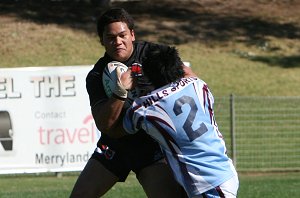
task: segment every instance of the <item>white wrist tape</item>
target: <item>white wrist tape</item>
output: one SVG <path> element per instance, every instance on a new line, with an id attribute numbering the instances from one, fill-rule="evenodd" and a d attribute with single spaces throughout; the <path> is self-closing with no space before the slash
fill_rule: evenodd
<path id="1" fill-rule="evenodd" d="M 121 98 L 126 99 L 127 97 L 128 92 L 124 87 L 122 84 L 121 80 L 120 79 L 122 74 L 119 66 L 117 67 L 116 68 L 117 80 L 115 89 L 114 89 L 113 93 Z"/>

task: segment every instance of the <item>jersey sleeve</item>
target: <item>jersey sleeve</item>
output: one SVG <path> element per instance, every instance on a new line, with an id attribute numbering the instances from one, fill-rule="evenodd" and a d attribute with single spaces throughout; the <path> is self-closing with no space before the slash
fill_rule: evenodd
<path id="1" fill-rule="evenodd" d="M 87 77 L 86 80 L 86 88 L 89 96 L 90 102 L 90 106 L 92 107 L 96 105 L 98 103 L 106 99 L 107 99 L 104 89 L 102 85 L 102 80 L 101 75 L 97 72 L 90 72 Z"/>
<path id="2" fill-rule="evenodd" d="M 89 97 L 90 102 L 90 106 L 93 108 L 95 105 L 100 103 L 108 99 L 103 86 L 102 77 L 103 71 L 105 67 L 105 66 L 109 60 L 106 58 L 102 58 L 98 60 L 98 61 L 94 66 L 94 67 L 88 74 L 86 78 L 86 87 Z"/>
<path id="3" fill-rule="evenodd" d="M 143 120 L 143 116 L 139 113 L 141 109 L 134 105 L 135 103 L 131 106 L 131 107 L 127 109 L 126 113 L 123 119 L 123 127 L 127 133 L 131 134 L 135 134 L 136 133 L 142 128 L 141 125 Z"/>

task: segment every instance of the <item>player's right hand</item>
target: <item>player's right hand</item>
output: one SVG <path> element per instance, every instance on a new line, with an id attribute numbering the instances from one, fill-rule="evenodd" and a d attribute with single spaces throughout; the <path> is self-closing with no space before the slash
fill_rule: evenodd
<path id="1" fill-rule="evenodd" d="M 132 71 L 129 67 L 127 71 L 122 73 L 120 79 L 120 80 L 122 84 L 126 90 L 131 90 L 133 88 L 134 80 L 133 76 L 132 75 Z"/>
<path id="2" fill-rule="evenodd" d="M 121 98 L 126 99 L 127 97 L 128 92 L 127 90 L 131 89 L 132 84 L 131 71 L 127 70 L 126 72 L 122 73 L 120 67 L 116 67 L 117 80 L 115 90 L 112 92 Z"/>

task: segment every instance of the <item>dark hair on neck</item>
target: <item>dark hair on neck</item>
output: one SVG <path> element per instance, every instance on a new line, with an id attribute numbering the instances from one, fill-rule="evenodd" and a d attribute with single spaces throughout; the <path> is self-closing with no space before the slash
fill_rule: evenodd
<path id="1" fill-rule="evenodd" d="M 143 63 L 143 71 L 144 73 L 149 79 L 156 89 L 157 88 L 158 88 L 175 81 L 183 77 L 184 77 L 184 72 L 182 62 L 179 56 L 177 49 L 174 47 L 160 47 L 156 46 L 149 49 L 147 53 L 146 58 Z"/>
<path id="2" fill-rule="evenodd" d="M 100 17 L 97 22 L 97 30 L 99 38 L 102 39 L 105 26 L 106 26 L 111 23 L 116 22 L 122 22 L 126 23 L 130 31 L 134 29 L 134 21 L 130 14 L 124 9 L 123 8 L 119 8 L 115 7 L 117 8 L 112 8 L 103 13 Z"/>

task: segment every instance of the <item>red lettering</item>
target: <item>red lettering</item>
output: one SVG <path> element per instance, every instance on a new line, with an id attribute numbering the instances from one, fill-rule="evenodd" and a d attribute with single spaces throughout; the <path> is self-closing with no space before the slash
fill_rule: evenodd
<path id="1" fill-rule="evenodd" d="M 44 131 L 41 126 L 38 130 L 39 136 L 39 140 L 40 144 L 43 144 L 41 145 L 45 144 L 43 140 L 43 133 Z"/>
<path id="2" fill-rule="evenodd" d="M 90 115 L 82 122 L 87 126 L 70 129 L 68 128 L 43 128 L 41 125 L 38 129 L 39 143 L 42 145 L 57 144 L 55 145 L 64 144 L 73 144 L 77 143 L 80 144 L 95 143 L 96 139 L 96 137 L 100 138 L 100 134 L 98 130 L 96 130 L 96 127 L 92 117 Z M 96 135 L 95 137 L 95 133 L 97 133 Z"/>
<path id="3" fill-rule="evenodd" d="M 89 138 L 89 133 L 91 133 L 87 130 L 89 129 L 83 128 L 79 130 L 78 133 L 78 140 L 82 143 L 86 143 L 88 142 L 90 137 Z"/>
<path id="4" fill-rule="evenodd" d="M 75 129 L 72 136 L 71 137 L 68 129 L 66 129 L 66 132 L 65 132 L 68 138 L 68 140 L 70 143 L 74 143 L 77 132 L 77 129 Z"/>
<path id="5" fill-rule="evenodd" d="M 55 144 L 64 144 L 65 143 L 65 139 L 64 132 L 62 129 L 57 129 L 57 134 L 59 135 L 56 136 L 54 140 Z"/>

